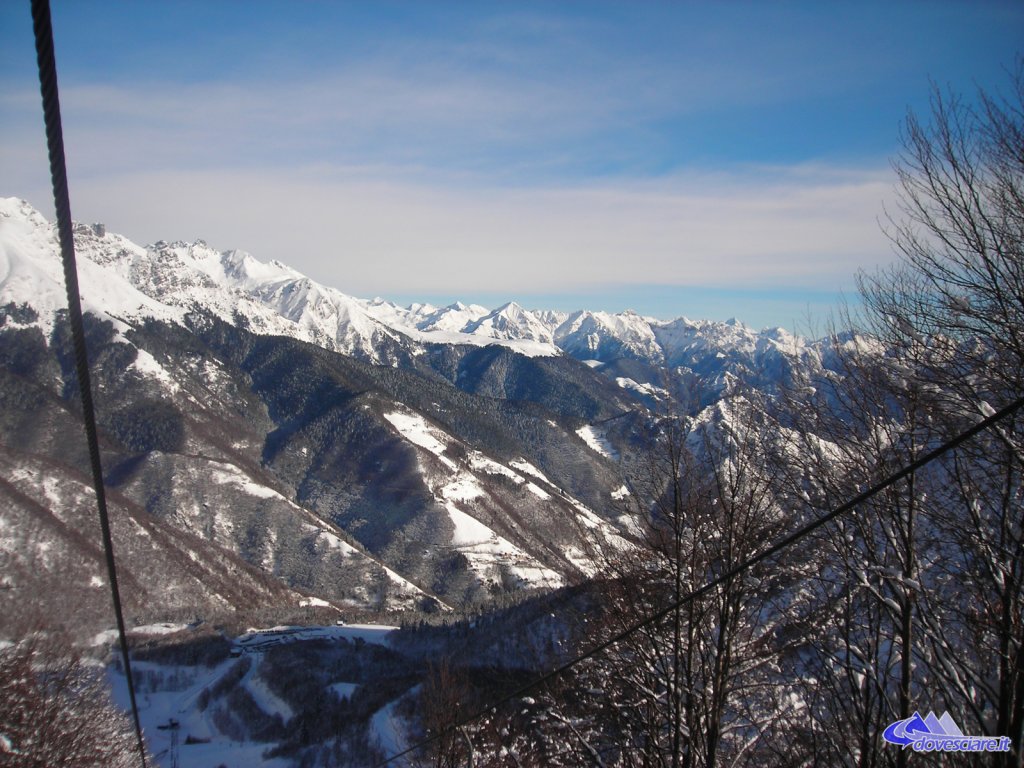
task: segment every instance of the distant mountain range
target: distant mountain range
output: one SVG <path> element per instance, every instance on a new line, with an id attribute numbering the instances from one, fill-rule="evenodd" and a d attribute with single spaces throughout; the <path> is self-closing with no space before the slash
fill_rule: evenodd
<path id="1" fill-rule="evenodd" d="M 716 404 L 739 379 L 771 392 L 797 362 L 828 360 L 828 346 L 773 329 L 756 332 L 738 322 L 661 321 L 625 313 L 531 311 L 511 302 L 495 310 L 458 304 L 442 307 L 351 298 L 278 262 L 263 263 L 244 252 L 215 250 L 203 242 L 162 242 L 144 248 L 98 225 L 77 224 L 75 235 L 108 484 L 114 495 L 116 542 L 129 584 L 127 599 L 139 616 L 266 602 L 322 600 L 336 605 L 441 611 L 524 588 L 562 585 L 583 578 L 628 525 L 629 474 L 649 445 L 652 426 L 662 416 L 694 417 Z M 0 198 L 0 490 L 8 501 L 0 511 L 0 553 L 8 563 L 0 602 L 57 577 L 75 586 L 82 606 L 105 600 L 88 498 L 56 229 L 26 202 Z"/>

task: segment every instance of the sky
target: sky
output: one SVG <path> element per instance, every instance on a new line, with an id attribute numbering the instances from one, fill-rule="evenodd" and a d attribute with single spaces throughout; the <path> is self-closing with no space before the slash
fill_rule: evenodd
<path id="1" fill-rule="evenodd" d="M 72 209 L 76 220 L 100 222 L 138 242 L 203 239 L 216 249 L 245 249 L 262 261 L 279 260 L 352 296 L 444 305 L 456 300 L 494 308 L 511 299 L 533 309 L 633 311 L 659 318 L 738 319 L 749 325 L 811 330 L 842 300 L 855 301 L 857 271 L 873 272 L 895 259 L 883 223 L 898 210 L 892 169 L 907 111 L 926 116 L 932 84 L 972 98 L 979 87 L 994 93 L 1005 87 L 1024 40 L 1023 2 L 557 2 L 132 2 L 51 0 Z M 0 4 L 0 196 L 20 196 L 54 217 L 28 0 Z"/>

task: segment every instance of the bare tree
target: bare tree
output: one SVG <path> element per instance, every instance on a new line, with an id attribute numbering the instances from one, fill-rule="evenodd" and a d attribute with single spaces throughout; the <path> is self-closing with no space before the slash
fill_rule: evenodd
<path id="1" fill-rule="evenodd" d="M 830 763 L 854 766 L 903 765 L 906 752 L 884 750 L 880 734 L 891 721 L 908 718 L 919 704 L 930 701 L 914 682 L 913 670 L 924 662 L 918 636 L 921 569 L 920 520 L 930 497 L 925 477 L 918 471 L 865 503 L 859 510 L 819 533 L 814 540 L 813 559 L 818 564 L 809 584 L 819 605 L 815 612 L 807 677 L 813 681 L 806 691 L 819 750 L 826 752 Z M 791 485 L 801 491 L 792 503 L 806 505 L 815 517 L 836 507 L 862 488 L 879 482 L 932 445 L 933 432 L 910 350 L 908 359 L 899 359 L 876 340 L 856 335 L 846 340 L 834 335 L 829 367 L 803 372 L 805 379 L 796 381 L 796 401 L 788 403 L 791 423 Z"/>
<path id="2" fill-rule="evenodd" d="M 923 122 L 912 114 L 907 119 L 901 155 L 895 165 L 898 174 L 901 205 L 898 216 L 890 219 L 890 235 L 903 261 L 887 273 L 862 277 L 861 285 L 873 327 L 900 347 L 927 339 L 932 345 L 947 340 L 957 344 L 956 353 L 940 361 L 942 375 L 959 368 L 967 380 L 952 390 L 977 405 L 977 385 L 984 380 L 994 390 L 1019 393 L 1024 386 L 1018 373 L 1024 368 L 1024 116 L 1024 58 L 1020 61 L 1011 82 L 1011 94 L 1004 99 L 981 91 L 978 106 L 970 106 L 960 98 L 933 88 L 931 121 Z"/>
<path id="3" fill-rule="evenodd" d="M 1024 394 L 1024 100 L 1024 60 L 1013 73 L 1009 96 L 980 93 L 975 105 L 934 88 L 930 120 L 908 117 L 902 154 L 896 163 L 902 205 L 889 221 L 889 232 L 901 260 L 892 268 L 860 278 L 863 307 L 852 339 L 833 338 L 841 365 L 804 384 L 796 432 L 802 437 L 801 461 L 818 505 L 828 506 L 853 489 L 912 459 Z M 1024 435 L 1020 419 L 1010 419 L 873 500 L 870 506 L 826 535 L 837 565 L 822 572 L 821 595 L 836 604 L 820 628 L 818 652 L 820 731 L 860 765 L 903 764 L 906 755 L 878 743 L 878 728 L 919 708 L 947 709 L 967 732 L 1010 736 L 1012 751 L 991 756 L 997 765 L 1021 765 L 1024 710 Z"/>
<path id="4" fill-rule="evenodd" d="M 606 704 L 601 715 L 609 734 L 616 734 L 621 746 L 613 763 L 619 765 L 687 767 L 762 763 L 778 728 L 793 712 L 779 669 L 790 637 L 783 629 L 793 615 L 798 598 L 789 590 L 795 569 L 777 563 L 758 567 L 724 582 L 715 590 L 694 600 L 687 596 L 751 556 L 788 525 L 787 517 L 776 501 L 772 454 L 776 428 L 762 406 L 737 393 L 686 423 L 668 422 L 643 476 L 634 483 L 634 516 L 644 520 L 633 547 L 608 564 L 608 632 L 615 634 L 660 611 L 661 620 L 649 622 L 602 656 Z"/>
<path id="5" fill-rule="evenodd" d="M 1018 61 L 1006 96 L 981 92 L 975 106 L 934 89 L 930 122 L 908 118 L 903 153 L 897 165 L 902 202 L 901 219 L 893 224 L 893 239 L 904 263 L 891 274 L 863 280 L 866 307 L 895 349 L 906 350 L 925 343 L 933 353 L 919 365 L 917 380 L 929 383 L 937 428 L 948 435 L 1024 394 L 1024 162 L 1024 59 Z M 971 725 L 986 733 L 1010 736 L 1013 751 L 1001 755 L 1003 765 L 1020 765 L 1024 758 L 1024 498 L 1020 474 L 1024 466 L 1024 429 L 1016 418 L 945 460 L 941 478 L 933 490 L 943 503 L 936 515 L 936 544 L 962 568 L 962 578 L 947 580 L 946 611 L 932 598 L 929 639 L 936 657 L 935 678 Z"/>
<path id="6" fill-rule="evenodd" d="M 437 768 L 461 768 L 474 762 L 473 745 L 466 729 L 457 727 L 459 720 L 470 712 L 473 700 L 473 692 L 464 671 L 454 666 L 449 658 L 443 656 L 437 664 L 429 665 L 426 678 L 422 684 L 419 697 L 420 720 L 428 736 L 433 738 L 425 764 Z"/>

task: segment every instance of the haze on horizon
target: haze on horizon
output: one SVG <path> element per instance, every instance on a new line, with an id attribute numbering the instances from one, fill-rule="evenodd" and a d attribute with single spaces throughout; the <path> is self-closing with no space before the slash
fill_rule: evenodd
<path id="1" fill-rule="evenodd" d="M 998 92 L 1024 38 L 1024 6 L 1018 3 L 600 3 L 201 3 L 55 2 L 53 13 L 73 212 L 78 220 L 99 221 L 139 242 L 203 238 L 218 249 L 242 248 L 265 262 L 275 258 L 351 295 L 443 304 L 458 300 L 494 307 L 511 299 L 531 308 L 633 310 L 649 316 L 725 319 L 734 315 L 751 326 L 798 326 L 825 315 L 841 293 L 854 293 L 854 273 L 888 263 L 893 256 L 879 221 L 894 207 L 892 167 L 906 110 L 927 114 L 931 82 L 971 98 L 977 86 Z M 53 216 L 28 2 L 0 4 L 0 194 L 23 197 Z"/>

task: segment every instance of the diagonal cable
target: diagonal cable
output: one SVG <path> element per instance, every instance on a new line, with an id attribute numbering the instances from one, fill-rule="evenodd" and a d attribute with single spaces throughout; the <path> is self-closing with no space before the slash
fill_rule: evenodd
<path id="1" fill-rule="evenodd" d="M 109 579 L 138 746 L 143 768 L 146 764 L 144 743 L 135 694 L 116 570 L 91 388 L 75 254 L 58 91 L 51 17 L 48 0 L 32 0 L 31 5 L 52 183 L 72 333 L 76 370 L 82 404 L 83 416 Z"/>
<path id="2" fill-rule="evenodd" d="M 964 431 L 827 513 L 805 524 L 757 554 L 743 561 L 697 589 L 687 593 L 674 602 L 630 626 L 582 654 L 577 656 L 469 715 L 460 719 L 433 735 L 375 764 L 374 768 L 379 768 L 434 743 L 444 736 L 464 726 L 558 677 L 577 665 L 618 643 L 640 630 L 664 618 L 677 609 L 697 599 L 761 562 L 770 558 L 908 476 L 1024 407 L 1023 396 Z"/>

